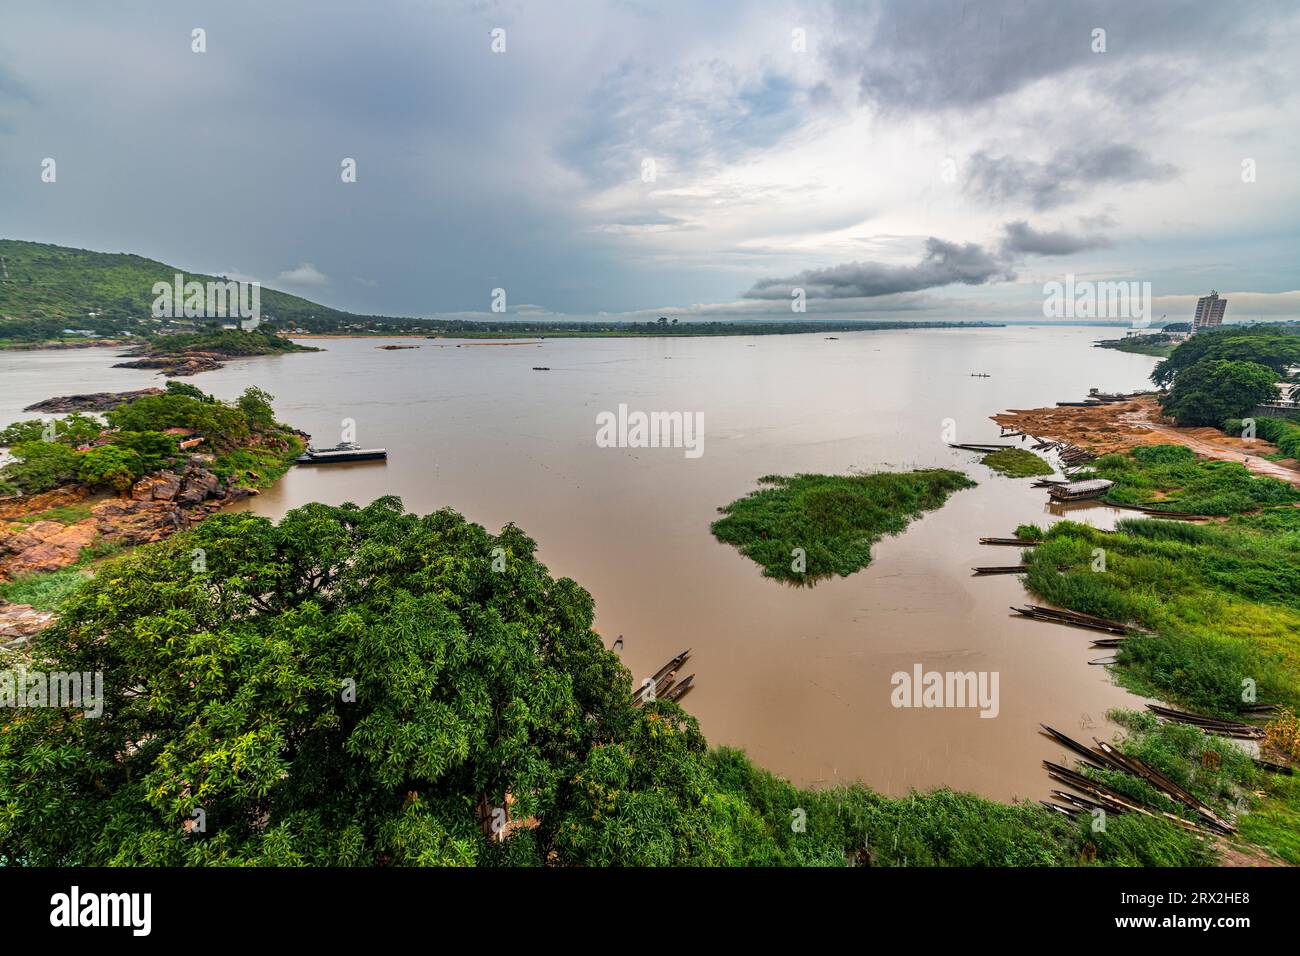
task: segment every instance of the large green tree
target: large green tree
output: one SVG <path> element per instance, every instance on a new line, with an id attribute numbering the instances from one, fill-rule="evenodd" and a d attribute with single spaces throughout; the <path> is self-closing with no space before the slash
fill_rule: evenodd
<path id="1" fill-rule="evenodd" d="M 35 650 L 50 670 L 103 672 L 105 697 L 102 717 L 72 719 L 63 710 L 37 709 L 7 713 L 0 753 L 0 861 L 43 863 L 472 863 L 481 842 L 475 807 L 478 794 L 498 805 L 509 791 L 519 817 L 550 811 L 575 759 L 629 718 L 630 678 L 591 630 L 592 603 L 585 591 L 568 579 L 553 580 L 533 557 L 534 543 L 512 526 L 495 536 L 447 511 L 420 518 L 404 514 L 394 498 L 362 508 L 310 505 L 291 513 L 278 525 L 252 515 L 218 515 L 192 533 L 120 559 L 75 596 Z"/>
<path id="2" fill-rule="evenodd" d="M 1199 332 L 1182 344 L 1156 366 L 1151 377 L 1156 384 L 1166 387 L 1172 384 L 1179 373 L 1202 361 L 1211 360 L 1231 360 L 1257 363 L 1268 367 L 1280 376 L 1289 366 L 1300 363 L 1300 335 L 1284 333 L 1272 326 L 1236 328 L 1231 327 Z"/>
<path id="3" fill-rule="evenodd" d="M 1255 405 L 1276 397 L 1276 373 L 1268 367 L 1251 362 L 1224 360 L 1204 360 L 1179 372 L 1171 389 L 1161 400 L 1162 409 L 1181 425 L 1221 427 L 1228 419 L 1249 414 Z"/>

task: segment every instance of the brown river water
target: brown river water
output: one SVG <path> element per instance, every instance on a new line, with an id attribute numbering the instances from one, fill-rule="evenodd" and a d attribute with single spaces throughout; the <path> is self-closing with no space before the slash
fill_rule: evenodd
<path id="1" fill-rule="evenodd" d="M 608 643 L 623 635 L 622 658 L 639 679 L 688 646 L 697 687 L 683 702 L 712 743 L 743 747 L 758 763 L 804 786 L 859 780 L 890 795 L 944 785 L 1001 799 L 1046 797 L 1050 784 L 1039 762 L 1061 752 L 1037 732 L 1041 721 L 1085 739 L 1110 736 L 1106 709 L 1143 704 L 1089 662 L 1110 652 L 1089 647 L 1089 632 L 1017 618 L 1007 608 L 1028 598 L 1016 576 L 971 577 L 971 566 L 1017 563 L 1017 550 L 978 545 L 980 535 L 1009 536 L 1022 521 L 1053 522 L 1045 492 L 989 471 L 974 454 L 946 447 L 944 421 L 952 418 L 958 442 L 998 441 L 991 413 L 1081 398 L 1092 385 L 1112 392 L 1143 387 L 1155 359 L 1089 347 L 1117 328 L 1011 327 L 742 337 L 643 339 L 552 339 L 539 344 L 486 345 L 402 339 L 420 349 L 380 351 L 388 340 L 316 340 L 326 352 L 240 360 L 191 381 L 227 400 L 253 383 L 273 393 L 280 418 L 311 433 L 318 446 L 337 442 L 345 419 L 355 420 L 357 441 L 389 449 L 389 461 L 293 469 L 277 486 L 243 505 L 272 519 L 307 501 L 363 503 L 393 493 L 419 513 L 450 506 L 494 531 L 511 520 L 533 537 L 553 574 L 573 577 L 596 597 L 597 627 Z M 875 547 L 873 564 L 851 576 L 797 589 L 760 576 L 760 568 L 709 534 L 718 507 L 747 494 L 762 475 L 931 467 L 961 468 L 979 484 Z M 112 369 L 115 349 L 0 354 L 0 425 L 24 416 L 21 407 L 56 394 L 145 387 L 162 381 L 149 371 Z M 998 673 L 998 716 L 984 719 L 976 708 L 895 708 L 890 677 L 920 664 L 923 670 Z M 703 454 L 690 459 L 682 448 L 598 447 L 596 416 L 622 404 L 632 410 L 703 413 Z M 1107 528 L 1122 512 L 1088 505 L 1070 516 Z"/>

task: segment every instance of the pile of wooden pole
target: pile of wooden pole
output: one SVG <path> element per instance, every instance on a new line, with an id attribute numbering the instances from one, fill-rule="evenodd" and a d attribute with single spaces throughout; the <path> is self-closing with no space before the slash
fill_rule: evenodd
<path id="1" fill-rule="evenodd" d="M 1237 739 L 1262 739 L 1265 735 L 1264 729 L 1255 725 L 1180 711 L 1154 704 L 1148 704 L 1146 708 L 1161 718 L 1169 721 L 1196 726 L 1205 732 Z"/>
<path id="2" fill-rule="evenodd" d="M 1059 457 L 1063 467 L 1069 469 L 1085 464 L 1094 460 L 1097 456 L 1091 452 L 1068 443 L 1063 443 L 1060 448 Z"/>
<path id="3" fill-rule="evenodd" d="M 1094 738 L 1095 747 L 1091 748 L 1046 725 L 1041 725 L 1045 734 L 1071 751 L 1092 767 L 1125 773 L 1144 781 L 1173 801 L 1195 812 L 1200 819 L 1194 822 L 1151 806 L 1119 792 L 1080 772 L 1049 761 L 1043 762 L 1051 777 L 1081 792 L 1088 804 L 1105 808 L 1109 812 L 1135 811 L 1151 816 L 1161 816 L 1189 829 L 1199 829 L 1221 834 L 1233 834 L 1237 830 L 1231 823 L 1218 816 L 1213 809 L 1180 785 L 1140 758 L 1124 754 L 1111 745 Z M 1080 799 L 1054 790 L 1053 795 L 1064 799 L 1070 806 L 1052 808 L 1072 813 L 1080 809 Z"/>

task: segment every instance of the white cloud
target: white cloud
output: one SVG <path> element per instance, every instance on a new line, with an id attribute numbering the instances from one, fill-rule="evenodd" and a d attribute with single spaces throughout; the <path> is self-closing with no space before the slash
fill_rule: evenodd
<path id="1" fill-rule="evenodd" d="M 282 272 L 277 277 L 277 281 L 294 285 L 319 286 L 329 284 L 330 279 L 316 268 L 313 264 L 305 262 L 300 264 L 294 269 Z"/>

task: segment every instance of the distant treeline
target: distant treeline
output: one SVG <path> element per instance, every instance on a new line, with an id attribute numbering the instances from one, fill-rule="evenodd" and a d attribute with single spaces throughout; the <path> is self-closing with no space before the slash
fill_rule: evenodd
<path id="1" fill-rule="evenodd" d="M 996 323 L 964 322 L 835 321 L 831 320 L 700 322 L 661 321 L 657 322 L 600 322 L 562 321 L 558 322 L 502 321 L 497 322 L 428 320 L 432 334 L 469 338 L 488 336 L 510 337 L 557 336 L 573 337 L 592 336 L 705 336 L 783 334 L 825 332 L 842 332 L 896 329 L 979 327 L 996 327 Z"/>
<path id="2" fill-rule="evenodd" d="M 177 273 L 201 283 L 223 278 L 194 273 L 136 255 L 98 252 L 13 240 L 0 240 L 0 256 L 5 270 L 0 275 L 0 343 L 21 344 L 90 338 L 117 338 L 125 333 L 150 339 L 166 332 L 205 332 L 233 318 L 161 319 L 151 317 L 156 282 L 172 283 Z M 472 338 L 480 337 L 719 335 L 854 331 L 893 328 L 934 328 L 994 326 L 998 323 L 966 322 L 902 322 L 841 320 L 729 321 L 693 322 L 665 317 L 653 322 L 516 321 L 506 318 L 477 321 L 353 314 L 262 286 L 259 305 L 265 328 L 278 331 L 300 330 L 316 334 L 384 334 L 407 333 Z"/>

